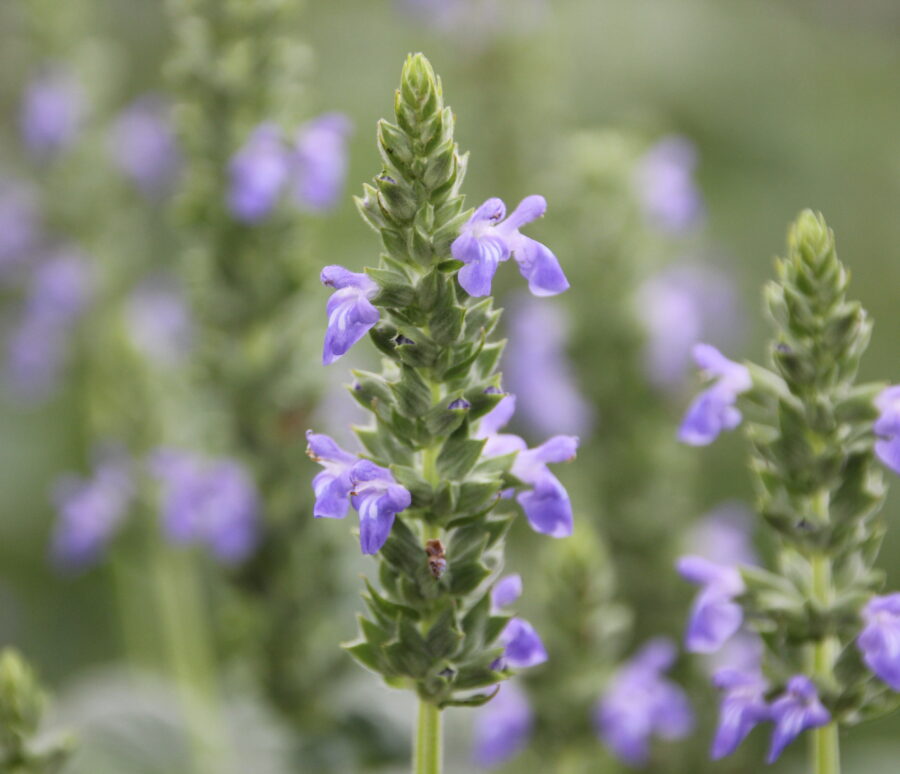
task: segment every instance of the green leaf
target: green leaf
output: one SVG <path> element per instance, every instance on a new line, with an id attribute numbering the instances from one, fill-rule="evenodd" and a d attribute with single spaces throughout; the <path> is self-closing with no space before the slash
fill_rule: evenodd
<path id="1" fill-rule="evenodd" d="M 389 386 L 397 398 L 398 409 L 403 413 L 404 417 L 411 418 L 419 417 L 428 412 L 432 404 L 431 390 L 416 370 L 407 365 L 402 365 L 400 379 Z"/>
<path id="2" fill-rule="evenodd" d="M 477 463 L 485 445 L 487 439 L 473 439 L 467 437 L 468 426 L 464 425 L 445 441 L 437 460 L 437 469 L 442 478 L 453 480 L 462 480 Z"/>
<path id="3" fill-rule="evenodd" d="M 428 631 L 425 640 L 427 649 L 435 660 L 450 658 L 455 654 L 463 638 L 463 634 L 456 626 L 455 617 L 452 609 L 447 608 L 438 618 Z"/>
<path id="4" fill-rule="evenodd" d="M 486 578 L 490 576 L 491 572 L 485 565 L 477 561 L 463 563 L 448 563 L 448 570 L 445 576 L 445 582 L 449 592 L 454 595 L 461 596 L 467 595 L 474 591 Z"/>

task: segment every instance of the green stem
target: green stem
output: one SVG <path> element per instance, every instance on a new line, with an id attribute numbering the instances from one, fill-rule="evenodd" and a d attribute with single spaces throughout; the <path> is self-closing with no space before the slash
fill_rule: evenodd
<path id="1" fill-rule="evenodd" d="M 414 754 L 414 774 L 440 774 L 442 769 L 442 737 L 441 710 L 434 704 L 420 699 Z"/>

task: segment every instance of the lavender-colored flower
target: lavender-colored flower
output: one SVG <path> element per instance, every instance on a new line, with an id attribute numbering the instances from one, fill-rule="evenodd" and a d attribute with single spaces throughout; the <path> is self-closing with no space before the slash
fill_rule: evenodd
<path id="1" fill-rule="evenodd" d="M 505 648 L 504 655 L 495 668 L 506 668 L 507 666 L 519 669 L 534 666 L 547 661 L 548 655 L 542 641 L 533 626 L 523 619 L 516 617 L 509 621 L 501 635 L 500 642 Z M 504 577 L 497 582 L 491 592 L 491 598 L 494 608 L 499 609 L 516 601 L 522 593 L 522 582 L 519 574 L 513 574 Z"/>
<path id="2" fill-rule="evenodd" d="M 69 147 L 77 135 L 83 115 L 83 95 L 80 87 L 70 74 L 59 68 L 50 68 L 29 84 L 23 97 L 20 115 L 20 128 L 23 142 L 31 153 L 40 158 L 47 158 Z"/>
<path id="3" fill-rule="evenodd" d="M 173 366 L 183 362 L 191 348 L 193 329 L 190 313 L 180 290 L 171 280 L 157 278 L 145 281 L 131 294 L 126 311 L 129 336 L 136 349 L 155 364 Z"/>
<path id="4" fill-rule="evenodd" d="M 510 680 L 503 683 L 494 698 L 475 712 L 474 731 L 473 760 L 476 765 L 485 768 L 493 768 L 511 759 L 520 752 L 527 744 L 532 732 L 534 718 L 530 703 L 526 695 L 516 683 Z"/>
<path id="5" fill-rule="evenodd" d="M 875 434 L 880 437 L 875 444 L 875 451 L 880 460 L 888 467 L 896 473 L 900 474 L 900 384 L 885 388 L 875 400 L 875 405 L 879 409 L 880 414 L 873 427 Z"/>
<path id="6" fill-rule="evenodd" d="M 717 672 L 713 681 L 722 694 L 717 731 L 713 741 L 710 754 L 713 759 L 717 760 L 732 754 L 755 726 L 769 719 L 769 708 L 764 698 L 768 685 L 759 671 L 746 671 L 727 667 Z"/>
<path id="7" fill-rule="evenodd" d="M 59 480 L 54 487 L 53 498 L 57 512 L 57 521 L 54 531 L 51 550 L 53 558 L 61 568 L 76 569 L 89 565 L 97 560 L 124 519 L 134 493 L 129 461 L 121 457 L 109 457 L 98 462 L 90 479 L 68 476 Z"/>
<path id="8" fill-rule="evenodd" d="M 323 352 L 323 364 L 327 365 L 332 363 L 343 355 L 377 323 L 380 316 L 376 307 L 372 305 L 371 300 L 378 292 L 378 285 L 365 274 L 352 272 L 340 266 L 333 265 L 324 267 L 321 273 L 321 281 L 324 285 L 335 288 L 336 292 L 330 298 L 326 308 L 328 319 Z"/>
<path id="9" fill-rule="evenodd" d="M 752 387 L 752 380 L 748 368 L 726 358 L 715 348 L 707 344 L 696 344 L 692 351 L 695 362 L 705 372 L 715 378 L 715 382 L 694 399 L 688 410 L 679 429 L 679 440 L 687 444 L 696 446 L 709 444 L 724 430 L 732 430 L 740 424 L 742 415 L 735 405 L 738 395 Z"/>
<path id="10" fill-rule="evenodd" d="M 248 139 L 232 158 L 230 165 L 230 188 L 228 194 L 228 203 L 231 213 L 239 220 L 251 224 L 259 222 L 268 216 L 277 204 L 290 171 L 290 157 L 280 130 L 272 124 L 264 123 L 255 128 Z"/>
<path id="11" fill-rule="evenodd" d="M 503 372 L 508 385 L 517 396 L 517 405 L 523 419 L 536 431 L 543 434 L 558 432 L 583 434 L 590 431 L 594 418 L 594 411 L 579 390 L 565 349 L 568 331 L 568 319 L 564 309 L 548 301 L 521 296 L 510 305 L 509 341 L 506 350 Z"/>
<path id="12" fill-rule="evenodd" d="M 147 95 L 136 100 L 121 113 L 112 128 L 109 140 L 109 149 L 115 163 L 124 174 L 129 177 L 143 194 L 150 197 L 157 197 L 167 192 L 173 184 L 181 166 L 181 159 L 166 104 L 156 95 Z"/>
<path id="13" fill-rule="evenodd" d="M 786 692 L 771 704 L 770 715 L 775 727 L 767 760 L 770 764 L 777 760 L 783 750 L 803 731 L 827 725 L 831 720 L 831 715 L 819 699 L 815 684 L 805 675 L 797 675 L 788 680 Z"/>
<path id="14" fill-rule="evenodd" d="M 723 565 L 735 565 L 739 564 L 754 565 L 758 563 L 758 558 L 751 541 L 752 512 L 744 504 L 737 502 L 727 502 L 718 506 L 698 520 L 689 531 L 686 543 L 689 548 L 688 552 Z"/>
<path id="15" fill-rule="evenodd" d="M 459 284 L 472 296 L 490 295 L 492 280 L 500 262 L 508 260 L 511 255 L 517 262 L 521 273 L 528 281 L 530 291 L 537 296 L 555 295 L 566 290 L 569 284 L 554 254 L 544 245 L 521 234 L 518 229 L 540 217 L 546 212 L 546 200 L 541 195 L 531 195 L 522 200 L 514 211 L 504 220 L 506 209 L 502 200 L 495 198 L 489 199 L 476 210 L 451 246 L 452 257 L 466 264 L 458 271 Z"/>
<path id="16" fill-rule="evenodd" d="M 856 641 L 867 667 L 895 691 L 900 692 L 900 592 L 882 596 L 873 596 L 862 609 L 862 616 L 865 626 Z"/>
<path id="17" fill-rule="evenodd" d="M 313 212 L 322 212 L 335 206 L 342 192 L 347 168 L 346 140 L 352 131 L 352 125 L 345 115 L 338 113 L 327 113 L 307 123 L 298 131 L 295 147 L 294 195 L 301 210 Z"/>
<path id="18" fill-rule="evenodd" d="M 674 663 L 676 652 L 673 643 L 662 638 L 650 641 L 626 664 L 614 675 L 606 691 L 597 704 L 594 715 L 595 728 L 599 737 L 619 759 L 632 766 L 643 766 L 648 759 L 650 742 L 654 735 L 671 741 L 682 738 L 692 730 L 694 721 L 692 712 L 686 696 L 680 686 L 662 676 Z"/>
<path id="19" fill-rule="evenodd" d="M 487 415 L 482 418 L 476 437 L 488 439 L 483 452 L 488 457 L 517 453 L 511 473 L 532 488 L 519 493 L 517 499 L 534 531 L 554 537 L 568 537 L 573 529 L 573 517 L 570 499 L 567 492 L 561 483 L 548 469 L 547 464 L 568 461 L 575 457 L 578 444 L 578 437 L 559 435 L 551 438 L 543 444 L 533 449 L 528 449 L 525 441 L 518 436 L 498 432 L 510 419 L 515 409 L 515 396 L 508 395 Z"/>
<path id="20" fill-rule="evenodd" d="M 684 137 L 670 136 L 661 140 L 647 151 L 639 163 L 635 175 L 635 182 L 640 200 L 647 219 L 663 230 L 679 232 L 696 225 L 702 217 L 704 209 L 702 196 L 693 177 L 697 163 L 696 147 Z"/>
<path id="21" fill-rule="evenodd" d="M 703 587 L 693 604 L 685 637 L 685 646 L 689 651 L 697 653 L 711 653 L 717 650 L 738 631 L 743 621 L 743 609 L 734 599 L 745 591 L 745 586 L 739 571 L 733 567 L 715 563 L 698 556 L 684 556 L 678 562 L 678 571 L 685 579 Z"/>
<path id="22" fill-rule="evenodd" d="M 232 459 L 207 459 L 192 453 L 168 449 L 160 449 L 155 452 L 150 461 L 151 470 L 162 485 L 162 515 L 164 531 L 170 540 L 178 544 L 205 543 L 218 559 L 226 563 L 240 562 L 250 554 L 257 544 L 258 530 L 259 500 L 254 484 L 243 465 Z"/>
<path id="23" fill-rule="evenodd" d="M 10 179 L 0 178 L 0 281 L 5 281 L 23 265 L 38 246 L 41 234 L 40 212 L 35 191 L 27 184 Z"/>
<path id="24" fill-rule="evenodd" d="M 500 579 L 493 588 L 491 594 L 492 605 L 496 608 L 500 608 L 513 603 L 521 596 L 523 588 L 521 576 L 518 574 L 510 574 Z"/>

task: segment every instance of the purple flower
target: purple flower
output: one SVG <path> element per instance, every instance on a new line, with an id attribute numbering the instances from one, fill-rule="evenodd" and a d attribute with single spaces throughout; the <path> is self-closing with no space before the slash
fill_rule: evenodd
<path id="1" fill-rule="evenodd" d="M 205 543 L 218 559 L 226 563 L 236 563 L 246 558 L 256 546 L 258 534 L 259 499 L 254 485 L 243 465 L 232 459 L 206 459 L 192 453 L 161 448 L 155 452 L 150 461 L 151 470 L 162 485 L 162 514 L 164 531 L 171 541 L 178 544 Z"/>
<path id="2" fill-rule="evenodd" d="M 733 502 L 726 502 L 703 516 L 690 530 L 686 541 L 691 553 L 722 565 L 734 565 L 739 564 L 754 565 L 758 563 L 758 558 L 751 541 L 751 523 L 752 513 L 743 503 Z"/>
<path id="3" fill-rule="evenodd" d="M 831 720 L 830 712 L 820 702 L 815 684 L 807 676 L 797 675 L 788 680 L 786 692 L 771 704 L 770 715 L 775 727 L 767 760 L 770 764 L 777 760 L 784 748 L 794 740 L 803 731 L 827 725 Z"/>
<path id="4" fill-rule="evenodd" d="M 524 198 L 514 211 L 504 220 L 506 212 L 504 203 L 498 198 L 489 199 L 476 210 L 451 246 L 452 257 L 466 264 L 458 271 L 459 284 L 472 296 L 485 296 L 490 294 L 492 280 L 500 262 L 508 260 L 511 255 L 517 261 L 521 274 L 528 280 L 530 292 L 538 296 L 554 295 L 567 290 L 569 284 L 555 256 L 546 246 L 519 233 L 519 228 L 541 217 L 546 210 L 546 202 L 543 196 L 534 195 Z"/>
<path id="5" fill-rule="evenodd" d="M 862 610 L 862 617 L 865 625 L 857 641 L 857 645 L 868 668 L 894 690 L 900 692 L 900 592 L 887 595 L 872 597 Z"/>
<path id="6" fill-rule="evenodd" d="M 685 694 L 679 686 L 662 676 L 674 663 L 676 652 L 671 642 L 663 638 L 650 641 L 614 675 L 606 691 L 597 704 L 594 715 L 595 728 L 600 738 L 619 759 L 632 766 L 642 766 L 648 761 L 650 738 L 657 736 L 669 740 L 681 739 L 693 729 L 693 714 Z"/>
<path id="7" fill-rule="evenodd" d="M 336 292 L 330 298 L 326 308 L 328 319 L 323 352 L 323 364 L 327 365 L 332 363 L 343 355 L 377 323 L 380 316 L 376 307 L 372 305 L 371 300 L 378 292 L 378 285 L 365 274 L 352 272 L 340 266 L 332 265 L 324 267 L 320 277 L 322 284 L 335 288 Z"/>
<path id="8" fill-rule="evenodd" d="M 516 393 L 518 408 L 523 419 L 538 432 L 545 434 L 556 432 L 588 432 L 594 421 L 594 410 L 580 392 L 565 349 L 568 336 L 568 320 L 563 308 L 552 303 L 523 296 L 510 305 L 509 342 L 507 346 L 503 370 L 505 379 L 512 391 Z"/>
<path id="9" fill-rule="evenodd" d="M 106 458 L 98 462 L 90 479 L 68 476 L 59 480 L 54 487 L 53 498 L 57 512 L 57 522 L 54 529 L 51 551 L 54 559 L 62 568 L 75 569 L 89 565 L 97 560 L 124 519 L 134 493 L 129 461 L 119 456 Z"/>
<path id="10" fill-rule="evenodd" d="M 733 567 L 715 563 L 698 556 L 684 556 L 678 562 L 678 572 L 687 580 L 703 587 L 693 604 L 685 637 L 685 646 L 688 651 L 698 653 L 711 653 L 717 650 L 738 631 L 743 621 L 743 609 L 733 599 L 743 593 L 745 586 L 739 571 Z"/>
<path id="11" fill-rule="evenodd" d="M 312 480 L 316 498 L 314 513 L 315 518 L 345 518 L 351 503 L 358 512 L 360 520 L 360 543 L 363 554 L 376 554 L 388 538 L 396 514 L 410 506 L 412 496 L 405 488 L 397 484 L 390 471 L 368 460 L 362 459 L 344 450 L 328 436 L 307 431 L 308 455 L 325 469 Z"/>
<path id="12" fill-rule="evenodd" d="M 886 387 L 878 396 L 875 401 L 875 405 L 880 410 L 880 415 L 874 424 L 874 432 L 879 438 L 875 444 L 875 451 L 880 460 L 888 467 L 896 473 L 900 474 L 900 385 Z"/>
<path id="13" fill-rule="evenodd" d="M 41 234 L 41 219 L 36 193 L 30 186 L 19 181 L 0 178 L 0 281 L 5 281 L 26 262 L 30 255 L 38 246 Z"/>
<path id="14" fill-rule="evenodd" d="M 143 194 L 150 197 L 157 197 L 167 192 L 175 181 L 181 165 L 181 159 L 167 108 L 162 99 L 155 95 L 147 95 L 136 100 L 121 113 L 111 130 L 109 141 L 109 149 L 115 163 L 124 174 L 129 177 Z"/>
<path id="15" fill-rule="evenodd" d="M 302 126 L 297 135 L 294 154 L 295 170 L 293 185 L 296 201 L 302 210 L 313 212 L 322 212 L 335 206 L 341 194 L 346 174 L 347 164 L 346 140 L 352 131 L 352 125 L 345 115 L 337 113 L 327 113 Z"/>
<path id="16" fill-rule="evenodd" d="M 573 517 L 571 503 L 567 492 L 561 483 L 547 468 L 547 464 L 568 461 L 575 457 L 578 444 L 578 437 L 559 435 L 551 438 L 543 444 L 533 449 L 528 449 L 525 441 L 518 436 L 497 433 L 510 419 L 515 409 L 515 396 L 508 395 L 487 415 L 481 419 L 477 437 L 487 439 L 483 453 L 487 458 L 517 452 L 511 473 L 532 488 L 518 494 L 517 499 L 534 531 L 556 537 L 567 537 L 573 533 Z"/>
<path id="17" fill-rule="evenodd" d="M 707 344 L 696 344 L 692 351 L 695 362 L 705 372 L 717 380 L 700 394 L 690 405 L 679 430 L 679 440 L 687 444 L 696 446 L 709 444 L 724 430 L 731 430 L 738 426 L 742 419 L 741 413 L 735 406 L 737 396 L 752 387 L 752 380 L 748 369 L 744 366 L 727 359 L 715 348 Z"/>
<path id="18" fill-rule="evenodd" d="M 171 366 L 183 363 L 190 349 L 193 333 L 192 320 L 181 291 L 171 280 L 159 278 L 143 282 L 131 295 L 126 312 L 129 336 L 136 349 L 157 365 Z"/>
<path id="19" fill-rule="evenodd" d="M 290 159 L 280 130 L 271 123 L 263 123 L 256 127 L 248 139 L 232 158 L 230 165 L 230 188 L 228 194 L 229 211 L 239 220 L 251 224 L 257 223 L 267 217 L 276 206 L 289 175 Z"/>
<path id="20" fill-rule="evenodd" d="M 38 158 L 47 158 L 69 147 L 74 140 L 80 127 L 83 111 L 83 93 L 71 75 L 59 68 L 50 68 L 29 84 L 23 97 L 20 115 L 20 128 L 23 141 L 30 152 Z"/>
<path id="21" fill-rule="evenodd" d="M 542 641 L 533 626 L 523 619 L 517 617 L 511 619 L 501 634 L 500 641 L 505 648 L 504 655 L 495 668 L 502 669 L 508 666 L 519 669 L 534 666 L 544 662 L 549 658 Z M 501 608 L 516 601 L 522 593 L 522 582 L 519 574 L 512 574 L 500 579 L 492 589 L 491 598 L 494 608 Z"/>
<path id="22" fill-rule="evenodd" d="M 684 137 L 671 136 L 662 139 L 647 151 L 637 167 L 635 181 L 639 197 L 646 216 L 650 221 L 663 230 L 679 232 L 696 225 L 701 218 L 704 210 L 702 196 L 694 181 L 694 174 L 697 163 L 696 147 Z"/>
<path id="23" fill-rule="evenodd" d="M 477 766 L 488 768 L 496 767 L 509 760 L 521 751 L 527 744 L 532 732 L 534 716 L 528 698 L 518 685 L 512 681 L 507 681 L 500 685 L 494 698 L 475 712 L 473 761 Z"/>
<path id="24" fill-rule="evenodd" d="M 768 685 L 759 671 L 745 671 L 733 668 L 726 668 L 717 672 L 713 682 L 722 694 L 720 706 L 718 727 L 712 745 L 710 754 L 713 759 L 717 760 L 732 754 L 755 726 L 769 719 L 769 709 L 764 698 Z"/>
<path id="25" fill-rule="evenodd" d="M 496 608 L 501 608 L 513 603 L 521 596 L 523 587 L 520 574 L 510 574 L 499 580 L 492 589 L 491 596 L 492 605 Z"/>

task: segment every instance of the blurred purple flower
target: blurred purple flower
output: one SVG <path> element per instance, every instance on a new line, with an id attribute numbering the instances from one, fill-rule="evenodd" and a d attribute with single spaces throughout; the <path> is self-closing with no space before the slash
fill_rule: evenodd
<path id="1" fill-rule="evenodd" d="M 758 670 L 746 671 L 728 667 L 716 673 L 714 683 L 721 693 L 721 698 L 718 727 L 712 745 L 710 754 L 713 760 L 717 760 L 732 754 L 755 726 L 769 719 L 770 713 L 765 698 L 767 683 Z"/>
<path id="2" fill-rule="evenodd" d="M 515 617 L 510 620 L 501 634 L 500 641 L 505 648 L 504 655 L 494 667 L 500 670 L 508 666 L 519 669 L 535 666 L 546 661 L 548 656 L 541 639 L 532 625 L 521 618 Z M 512 574 L 500 579 L 492 589 L 491 600 L 495 609 L 499 609 L 516 601 L 522 593 L 522 582 L 519 574 Z"/>
<path id="3" fill-rule="evenodd" d="M 24 144 L 35 157 L 48 158 L 66 149 L 74 142 L 81 124 L 84 106 L 82 90 L 71 74 L 58 66 L 48 68 L 28 85 L 23 96 L 20 114 L 20 129 Z"/>
<path id="4" fill-rule="evenodd" d="M 676 652 L 670 640 L 660 638 L 649 642 L 614 675 L 606 691 L 597 704 L 594 715 L 596 732 L 605 745 L 620 759 L 628 765 L 637 767 L 645 765 L 649 756 L 649 745 L 652 737 L 657 736 L 671 741 L 685 737 L 693 728 L 694 718 L 686 696 L 681 687 L 662 676 L 674 663 Z"/>
<path id="5" fill-rule="evenodd" d="M 735 405 L 738 395 L 752 388 L 752 381 L 749 370 L 744 366 L 726 358 L 715 348 L 707 344 L 696 344 L 692 351 L 693 357 L 700 369 L 716 380 L 696 397 L 689 407 L 680 427 L 678 435 L 680 441 L 690 445 L 707 445 L 717 438 L 722 431 L 734 429 L 742 421 L 742 415 Z"/>
<path id="6" fill-rule="evenodd" d="M 644 355 L 646 371 L 649 379 L 659 390 L 676 391 L 684 386 L 692 349 L 701 340 L 713 340 L 718 344 L 731 345 L 739 332 L 740 324 L 739 300 L 734 283 L 729 275 L 713 266 L 687 263 L 668 267 L 650 278 L 640 288 L 636 298 L 638 315 L 644 325 L 647 335 Z"/>
<path id="7" fill-rule="evenodd" d="M 743 621 L 743 609 L 734 599 L 746 589 L 740 573 L 736 568 L 712 562 L 699 556 L 688 555 L 678 560 L 678 572 L 687 580 L 702 587 L 693 604 L 685 637 L 685 646 L 688 651 L 696 653 L 711 653 L 717 650 L 738 631 Z"/>
<path id="8" fill-rule="evenodd" d="M 546 0 L 395 0 L 400 11 L 431 27 L 457 35 L 455 44 L 478 48 L 483 47 L 499 34 L 507 34 L 512 31 L 535 29 L 545 18 L 548 7 Z"/>
<path id="9" fill-rule="evenodd" d="M 900 474 L 900 385 L 886 387 L 875 400 L 875 404 L 881 413 L 873 426 L 874 433 L 879 437 L 875 444 L 875 451 L 880 460 L 894 472 Z"/>
<path id="10" fill-rule="evenodd" d="M 300 127 L 296 138 L 294 159 L 295 167 L 293 186 L 296 200 L 301 210 L 312 212 L 322 212 L 335 206 L 340 198 L 347 172 L 347 156 L 346 141 L 352 131 L 352 124 L 345 115 L 338 113 L 326 113 Z"/>
<path id="11" fill-rule="evenodd" d="M 158 197 L 168 192 L 174 183 L 181 166 L 181 159 L 167 106 L 158 95 L 145 95 L 132 102 L 119 116 L 112 128 L 109 140 L 109 148 L 114 161 L 121 171 L 128 176 L 141 192 L 148 197 Z"/>
<path id="12" fill-rule="evenodd" d="M 775 727 L 767 760 L 770 764 L 777 760 L 783 750 L 803 731 L 827 725 L 831 720 L 831 716 L 827 709 L 820 702 L 815 684 L 805 675 L 796 675 L 788 681 L 786 691 L 770 705 L 770 715 Z"/>
<path id="13" fill-rule="evenodd" d="M 509 342 L 506 349 L 503 372 L 510 389 L 517 395 L 518 407 L 523 419 L 537 432 L 544 434 L 556 432 L 589 434 L 594 418 L 593 408 L 579 391 L 571 364 L 565 351 L 568 334 L 568 318 L 563 308 L 545 300 L 539 301 L 527 296 L 521 296 L 509 305 Z"/>
<path id="14" fill-rule="evenodd" d="M 475 765 L 485 768 L 493 768 L 509 760 L 519 753 L 527 744 L 532 732 L 534 719 L 531 707 L 526 695 L 514 681 L 508 680 L 501 684 L 496 695 L 484 706 L 476 710 L 474 721 L 474 733 L 473 758 Z"/>
<path id="15" fill-rule="evenodd" d="M 323 352 L 323 364 L 329 365 L 342 356 L 378 322 L 380 316 L 377 308 L 370 303 L 379 290 L 377 284 L 365 274 L 352 272 L 340 266 L 333 265 L 324 267 L 320 277 L 322 284 L 335 288 L 336 292 L 329 299 L 326 309 L 328 319 Z"/>
<path id="16" fill-rule="evenodd" d="M 502 578 L 496 583 L 491 592 L 491 599 L 492 605 L 496 608 L 500 608 L 513 603 L 521 596 L 523 588 L 521 576 L 518 574 L 511 574 Z"/>
<path id="17" fill-rule="evenodd" d="M 873 596 L 862 609 L 862 617 L 865 625 L 857 640 L 857 646 L 863 655 L 863 659 L 870 670 L 895 691 L 900 692 L 900 592 L 882 596 Z"/>
<path id="18" fill-rule="evenodd" d="M 702 218 L 704 211 L 703 199 L 693 176 L 697 165 L 697 152 L 695 146 L 686 138 L 678 136 L 668 136 L 658 142 L 648 150 L 640 161 L 635 172 L 635 183 L 640 201 L 647 219 L 661 229 L 673 232 L 683 231 L 697 224 Z"/>
<path id="19" fill-rule="evenodd" d="M 193 328 L 190 313 L 182 293 L 172 279 L 156 278 L 142 282 L 129 297 L 126 313 L 129 336 L 136 349 L 151 361 L 159 365 L 173 366 L 184 362 L 192 346 Z"/>
<path id="20" fill-rule="evenodd" d="M 458 280 L 463 289 L 472 296 L 488 296 L 491 292 L 492 280 L 500 262 L 513 257 L 519 265 L 520 272 L 528 281 L 530 291 L 537 296 L 556 295 L 570 287 L 556 257 L 545 245 L 521 234 L 518 229 L 544 215 L 547 205 L 543 196 L 534 195 L 524 198 L 507 218 L 504 202 L 496 198 L 489 199 L 475 211 L 451 246 L 452 257 L 466 264 L 458 271 Z"/>
<path id="21" fill-rule="evenodd" d="M 122 456 L 110 456 L 99 461 L 94 468 L 93 476 L 87 479 L 69 475 L 58 480 L 54 487 L 53 498 L 57 512 L 57 521 L 54 529 L 51 551 L 54 560 L 60 568 L 72 570 L 84 567 L 97 561 L 125 517 L 134 494 L 134 489 L 129 460 Z"/>
<path id="22" fill-rule="evenodd" d="M 277 204 L 290 171 L 290 158 L 280 128 L 270 123 L 263 123 L 256 127 L 244 144 L 233 157 L 230 164 L 230 188 L 228 194 L 228 205 L 233 216 L 239 220 L 251 224 L 257 223 L 269 216 Z"/>
<path id="23" fill-rule="evenodd" d="M 0 282 L 8 281 L 13 274 L 26 263 L 31 255 L 37 248 L 41 239 L 41 218 L 36 192 L 26 183 L 8 178 L 0 178 Z"/>
<path id="24" fill-rule="evenodd" d="M 255 486 L 243 465 L 232 459 L 207 459 L 192 453 L 164 448 L 153 453 L 150 462 L 150 469 L 162 486 L 161 507 L 164 531 L 170 541 L 178 544 L 205 543 L 216 557 L 224 563 L 236 563 L 245 559 L 256 547 L 258 535 L 259 500 Z"/>
<path id="25" fill-rule="evenodd" d="M 744 504 L 737 502 L 727 502 L 718 506 L 699 519 L 690 529 L 686 542 L 689 548 L 689 553 L 723 565 L 735 565 L 739 564 L 754 565 L 759 561 L 751 541 L 752 511 Z"/>

